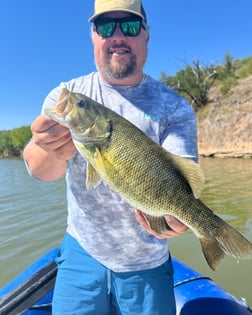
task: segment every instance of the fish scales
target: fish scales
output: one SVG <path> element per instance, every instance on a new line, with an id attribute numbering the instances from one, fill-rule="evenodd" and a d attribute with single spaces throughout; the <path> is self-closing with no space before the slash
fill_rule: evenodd
<path id="1" fill-rule="evenodd" d="M 226 255 L 230 255 L 236 258 L 252 258 L 252 244 L 236 230 L 229 225 L 204 204 L 199 198 L 203 182 L 203 175 L 199 165 L 191 161 L 172 154 L 161 147 L 130 122 L 102 105 L 81 94 L 71 92 L 65 89 L 54 107 L 46 110 L 46 114 L 56 121 L 66 126 L 70 129 L 76 148 L 88 162 L 87 173 L 87 188 L 94 188 L 100 183 L 101 179 L 106 181 L 113 189 L 133 207 L 140 209 L 147 217 L 152 228 L 160 234 L 169 229 L 164 219 L 164 215 L 172 215 L 189 227 L 199 239 L 203 253 L 210 267 L 215 269 L 220 260 Z"/>
<path id="2" fill-rule="evenodd" d="M 168 213 L 175 214 L 179 203 L 182 209 L 184 202 L 177 192 L 188 191 L 188 196 L 192 195 L 191 188 L 181 175 L 181 181 L 175 180 L 178 175 L 179 177 L 179 172 L 166 157 L 167 152 L 162 147 L 158 146 L 148 137 L 143 138 L 141 133 L 135 133 L 135 128 L 131 129 L 132 125 L 128 121 L 124 121 L 119 124 L 115 123 L 110 143 L 104 151 L 101 148 L 101 153 L 106 171 L 105 179 L 109 180 L 111 186 L 124 196 L 134 207 L 141 207 L 147 214 L 157 216 L 163 216 Z M 174 180 L 170 178 L 174 172 Z M 115 122 L 117 117 L 112 120 Z"/>

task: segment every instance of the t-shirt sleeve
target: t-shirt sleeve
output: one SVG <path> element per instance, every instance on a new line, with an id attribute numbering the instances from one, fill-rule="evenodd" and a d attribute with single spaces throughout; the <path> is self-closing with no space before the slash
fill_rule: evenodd
<path id="1" fill-rule="evenodd" d="M 174 154 L 182 156 L 193 160 L 198 161 L 197 133 L 197 124 L 195 114 L 191 107 L 185 99 L 181 98 L 177 105 L 176 109 L 173 114 L 169 121 L 168 125 L 165 129 L 162 135 L 161 141 L 161 145 L 167 150 Z"/>

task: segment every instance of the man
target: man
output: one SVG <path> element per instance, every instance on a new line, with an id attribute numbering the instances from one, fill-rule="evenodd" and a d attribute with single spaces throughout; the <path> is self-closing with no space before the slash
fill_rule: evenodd
<path id="1" fill-rule="evenodd" d="M 188 229 L 173 217 L 167 216 L 166 221 L 172 230 L 163 235 L 157 235 L 149 226 L 147 221 L 141 212 L 132 208 L 104 183 L 91 191 L 87 191 L 85 185 L 86 162 L 75 150 L 69 130 L 42 114 L 32 124 L 33 139 L 24 150 L 24 157 L 32 175 L 44 181 L 56 180 L 66 173 L 68 208 L 68 217 L 67 232 L 62 244 L 61 250 L 57 258 L 58 272 L 53 302 L 53 314 L 93 314 L 98 315 L 112 314 L 156 315 L 175 315 L 175 305 L 173 287 L 173 272 L 166 238 L 182 234 Z M 88 20 L 93 23 L 92 34 L 95 60 L 98 71 L 63 83 L 49 94 L 44 103 L 43 108 L 50 107 L 56 102 L 63 88 L 84 94 L 99 102 L 128 119 L 154 140 L 168 150 L 179 155 L 197 160 L 196 122 L 192 109 L 184 99 L 166 86 L 144 74 L 143 69 L 146 60 L 149 37 L 146 14 L 140 0 L 95 0 L 95 14 Z"/>

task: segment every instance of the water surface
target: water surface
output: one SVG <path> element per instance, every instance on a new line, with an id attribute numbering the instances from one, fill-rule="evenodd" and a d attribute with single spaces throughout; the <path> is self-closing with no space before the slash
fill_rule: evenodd
<path id="1" fill-rule="evenodd" d="M 63 179 L 54 182 L 44 183 L 30 177 L 27 172 L 22 160 L 0 160 L 0 211 L 1 215 L 0 232 L 0 287 L 2 286 L 47 251 L 59 245 L 64 234 L 66 225 L 66 205 L 65 180 Z M 206 182 L 202 196 L 202 200 L 229 223 L 235 227 L 252 242 L 252 159 L 223 159 L 201 158 L 200 163 L 205 172 Z M 216 272 L 212 272 L 203 258 L 198 240 L 190 231 L 181 237 L 170 240 L 170 246 L 173 255 L 202 273 L 210 277 L 228 291 L 238 297 L 245 297 L 252 306 L 252 260 L 237 261 L 228 257 L 223 260 Z"/>

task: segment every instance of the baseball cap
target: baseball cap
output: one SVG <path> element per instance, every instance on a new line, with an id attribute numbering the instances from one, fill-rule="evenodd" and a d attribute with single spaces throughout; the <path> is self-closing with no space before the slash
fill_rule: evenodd
<path id="1" fill-rule="evenodd" d="M 147 22 L 145 10 L 144 9 L 141 0 L 95 0 L 94 11 L 94 15 L 90 17 L 88 21 L 90 22 L 94 22 L 94 21 L 98 16 L 108 12 L 117 11 L 121 11 L 131 13 L 139 16 L 146 22 Z"/>

